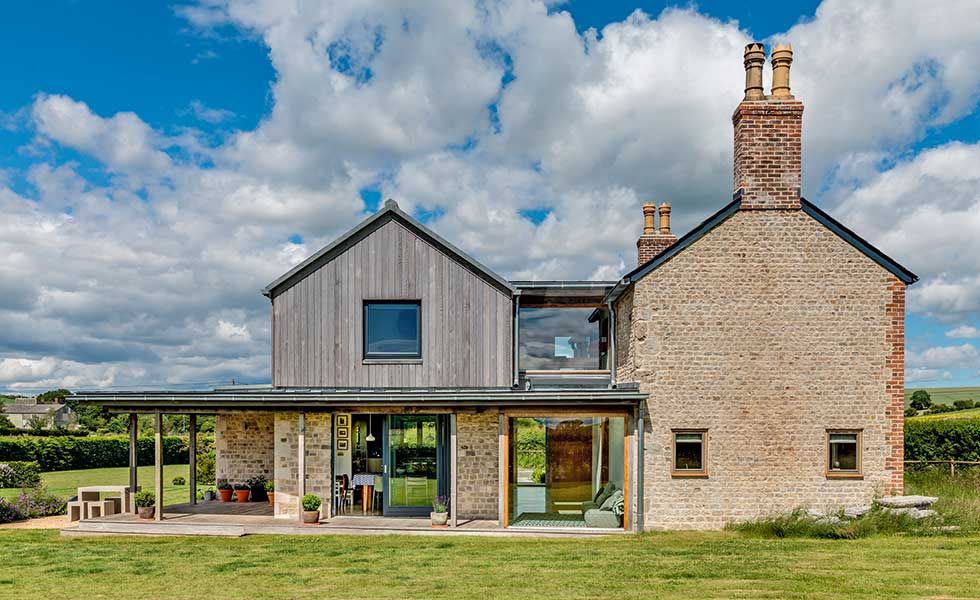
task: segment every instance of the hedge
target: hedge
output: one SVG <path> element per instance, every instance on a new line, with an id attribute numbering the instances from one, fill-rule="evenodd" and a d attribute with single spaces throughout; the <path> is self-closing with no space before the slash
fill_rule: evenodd
<path id="1" fill-rule="evenodd" d="M 947 460 L 980 461 L 980 419 L 961 419 L 957 420 L 917 420 L 905 422 L 905 460 Z"/>
<path id="2" fill-rule="evenodd" d="M 0 488 L 27 488 L 36 486 L 41 482 L 40 472 L 40 468 L 37 462 L 31 461 L 9 461 L 5 462 L 0 462 Z"/>
<path id="3" fill-rule="evenodd" d="M 52 437 L 37 437 L 18 436 L 14 437 L 0 437 L 0 462 L 15 461 L 36 461 L 44 472 L 53 471 L 128 466 L 129 440 L 126 436 Z M 177 436 L 165 436 L 163 440 L 164 464 L 186 464 L 188 460 L 187 439 Z M 139 465 L 152 465 L 154 460 L 154 441 L 152 437 L 140 437 L 138 441 L 137 457 Z"/>

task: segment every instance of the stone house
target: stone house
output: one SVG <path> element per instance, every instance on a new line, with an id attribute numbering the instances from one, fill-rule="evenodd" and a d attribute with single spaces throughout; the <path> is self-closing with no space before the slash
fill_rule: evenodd
<path id="1" fill-rule="evenodd" d="M 316 493 L 325 501 L 325 514 L 425 515 L 436 496 L 449 496 L 451 520 L 487 519 L 502 527 L 629 529 L 716 528 L 726 523 L 802 506 L 821 508 L 867 503 L 873 496 L 903 492 L 904 291 L 917 277 L 801 196 L 802 102 L 791 95 L 789 80 L 792 50 L 782 45 L 772 51 L 772 90 L 763 91 L 764 48 L 754 43 L 745 49 L 746 97 L 734 110 L 734 197 L 716 213 L 679 239 L 670 230 L 670 205 L 645 204 L 637 267 L 614 281 L 508 281 L 388 201 L 380 211 L 267 286 L 272 322 L 272 386 L 235 387 L 196 392 L 104 392 L 81 396 L 118 412 L 216 414 L 217 477 L 233 482 L 260 475 L 276 482 L 275 515 L 294 518 L 303 493 Z"/>
<path id="2" fill-rule="evenodd" d="M 30 428 L 33 422 L 37 421 L 43 423 L 43 429 L 52 429 L 58 427 L 68 427 L 75 424 L 75 415 L 69 406 L 57 403 L 45 404 L 38 404 L 35 398 L 18 398 L 15 403 L 5 405 L 0 412 L 9 418 L 14 427 L 21 429 Z"/>

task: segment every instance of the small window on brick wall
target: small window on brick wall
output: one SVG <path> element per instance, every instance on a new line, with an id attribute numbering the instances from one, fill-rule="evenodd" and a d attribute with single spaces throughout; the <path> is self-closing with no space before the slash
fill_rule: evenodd
<path id="1" fill-rule="evenodd" d="M 827 476 L 835 478 L 862 478 L 862 430 L 827 430 Z"/>
<path id="2" fill-rule="evenodd" d="M 707 477 L 707 430 L 678 429 L 672 431 L 673 441 L 672 476 L 679 477 Z"/>

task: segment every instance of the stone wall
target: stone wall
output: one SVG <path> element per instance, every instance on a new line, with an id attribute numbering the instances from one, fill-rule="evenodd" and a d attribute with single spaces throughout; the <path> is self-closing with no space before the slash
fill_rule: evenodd
<path id="1" fill-rule="evenodd" d="M 498 520 L 499 470 L 499 413 L 489 411 L 481 413 L 461 413 L 457 415 L 457 445 L 458 449 L 457 472 L 457 504 L 458 518 Z"/>
<path id="2" fill-rule="evenodd" d="M 275 413 L 275 442 L 274 446 L 275 468 L 275 516 L 298 518 L 300 507 L 298 490 L 299 472 L 298 449 L 298 413 Z M 306 413 L 305 420 L 306 477 L 306 493 L 319 495 L 323 503 L 320 514 L 327 516 L 331 500 L 331 458 L 332 446 L 331 415 L 327 413 Z"/>
<path id="3" fill-rule="evenodd" d="M 641 280 L 618 301 L 618 381 L 637 381 L 649 396 L 645 424 L 644 518 L 647 528 L 717 528 L 732 520 L 744 520 L 805 505 L 821 509 L 867 503 L 873 496 L 901 491 L 901 401 L 905 286 L 892 275 L 800 210 L 740 211 Z M 708 478 L 671 478 L 671 429 L 708 429 Z M 863 429 L 863 478 L 837 479 L 827 477 L 827 428 Z"/>
<path id="4" fill-rule="evenodd" d="M 248 412 L 240 413 L 220 414 L 216 416 L 215 433 L 216 478 L 226 480 L 231 483 L 244 481 L 252 477 L 261 475 L 269 479 L 273 478 L 274 464 L 273 412 Z"/>

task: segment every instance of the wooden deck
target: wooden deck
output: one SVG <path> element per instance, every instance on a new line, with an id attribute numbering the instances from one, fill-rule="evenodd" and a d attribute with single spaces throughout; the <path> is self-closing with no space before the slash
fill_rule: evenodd
<path id="1" fill-rule="evenodd" d="M 75 526 L 63 529 L 62 535 L 192 535 L 237 537 L 256 534 L 325 535 L 379 535 L 392 534 L 415 535 L 468 535 L 561 537 L 591 535 L 609 535 L 610 531 L 592 532 L 586 529 L 547 530 L 523 528 L 519 529 L 504 529 L 499 527 L 497 521 L 481 520 L 461 521 L 456 528 L 432 528 L 428 518 L 338 516 L 317 525 L 304 525 L 291 518 L 276 518 L 270 505 L 263 503 L 237 503 L 203 502 L 196 505 L 184 504 L 166 507 L 162 521 L 138 519 L 137 515 L 126 513 L 81 521 Z"/>

